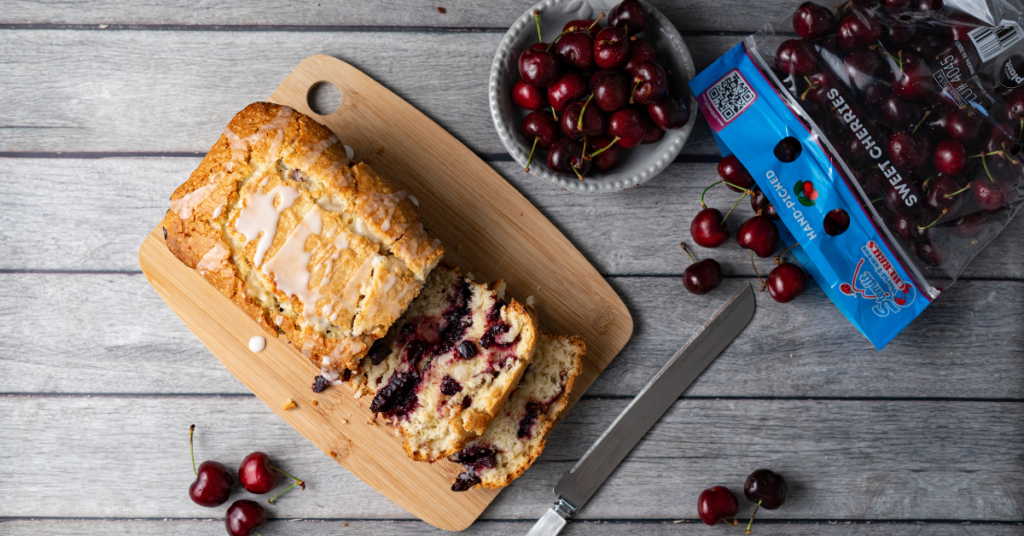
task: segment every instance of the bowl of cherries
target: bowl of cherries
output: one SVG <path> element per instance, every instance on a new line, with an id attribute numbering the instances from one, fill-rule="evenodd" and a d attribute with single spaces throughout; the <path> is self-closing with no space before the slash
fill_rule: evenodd
<path id="1" fill-rule="evenodd" d="M 659 11 L 640 0 L 547 0 L 530 7 L 510 28 L 496 53 L 489 84 L 489 104 L 498 135 L 511 156 L 529 173 L 560 188 L 577 193 L 594 194 L 613 193 L 643 184 L 671 164 L 686 142 L 696 119 L 696 104 L 686 85 L 695 74 L 693 61 L 677 30 Z"/>

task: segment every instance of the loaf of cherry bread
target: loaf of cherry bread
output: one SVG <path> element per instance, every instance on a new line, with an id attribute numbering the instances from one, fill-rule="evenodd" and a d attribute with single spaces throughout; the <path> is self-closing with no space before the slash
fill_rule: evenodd
<path id="1" fill-rule="evenodd" d="M 358 396 L 372 395 L 370 410 L 379 414 L 404 437 L 404 448 L 408 456 L 417 461 L 437 461 L 452 455 L 485 431 L 518 383 L 533 354 L 537 335 L 536 321 L 532 309 L 513 300 L 506 305 L 496 290 L 463 277 L 455 267 L 442 264 L 431 273 L 423 290 L 385 338 L 376 343 L 350 381 Z"/>
<path id="2" fill-rule="evenodd" d="M 523 473 L 543 451 L 547 435 L 567 407 L 569 395 L 576 379 L 582 369 L 582 359 L 585 353 L 585 346 L 582 339 L 540 331 L 533 358 L 518 386 L 497 416 L 482 435 L 470 442 L 461 450 L 450 457 L 451 461 L 462 464 L 467 470 L 458 476 L 452 487 L 452 491 L 465 491 L 479 484 L 487 488 L 498 488 L 506 486 Z"/>
<path id="3" fill-rule="evenodd" d="M 268 103 L 252 103 L 236 115 L 195 171 L 171 196 L 171 206 L 163 221 L 167 247 L 180 261 L 198 272 L 273 336 L 283 333 L 294 346 L 324 371 L 325 377 L 336 382 L 343 369 L 354 369 L 376 339 L 383 337 L 417 295 L 444 252 L 439 242 L 425 233 L 415 201 L 364 164 L 351 161 L 346 148 L 329 129 L 289 107 Z"/>

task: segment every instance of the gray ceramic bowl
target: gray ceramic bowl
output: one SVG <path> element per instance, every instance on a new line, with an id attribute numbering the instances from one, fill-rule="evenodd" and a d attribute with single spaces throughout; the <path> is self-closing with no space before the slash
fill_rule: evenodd
<path id="1" fill-rule="evenodd" d="M 551 172 L 545 164 L 545 153 L 535 154 L 529 173 L 547 182 L 569 191 L 585 194 L 603 194 L 619 192 L 646 182 L 666 168 L 676 157 L 688 138 L 699 112 L 686 84 L 696 73 L 689 51 L 674 26 L 657 10 L 646 2 L 642 2 L 648 16 L 647 27 L 639 36 L 649 42 L 656 51 L 658 61 L 671 73 L 671 87 L 674 92 L 690 95 L 690 119 L 682 128 L 667 132 L 663 138 L 654 144 L 643 144 L 623 152 L 623 158 L 619 166 L 605 173 L 590 172 L 582 182 L 575 177 Z M 515 107 L 510 90 L 519 79 L 518 59 L 522 51 L 538 41 L 533 12 L 539 10 L 542 34 L 548 42 L 559 34 L 569 20 L 597 18 L 601 12 L 608 13 L 621 0 L 545 0 L 528 9 L 510 28 L 496 52 L 489 83 L 489 100 L 492 117 L 500 139 L 510 154 L 524 168 L 532 145 L 521 133 L 521 122 L 528 112 Z"/>

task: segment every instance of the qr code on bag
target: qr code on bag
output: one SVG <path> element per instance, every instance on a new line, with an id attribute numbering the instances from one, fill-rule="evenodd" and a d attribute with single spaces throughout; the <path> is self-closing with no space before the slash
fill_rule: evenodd
<path id="1" fill-rule="evenodd" d="M 714 108 L 726 123 L 731 121 L 748 107 L 756 98 L 756 94 L 740 74 L 738 70 L 733 70 L 705 92 L 709 101 Z"/>

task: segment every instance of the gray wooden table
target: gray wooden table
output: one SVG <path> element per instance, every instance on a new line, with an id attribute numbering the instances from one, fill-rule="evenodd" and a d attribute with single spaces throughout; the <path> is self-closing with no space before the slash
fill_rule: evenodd
<path id="1" fill-rule="evenodd" d="M 675 165 L 641 188 L 609 197 L 580 197 L 559 191 L 522 173 L 502 149 L 487 112 L 486 97 L 489 62 L 508 24 L 529 7 L 529 1 L 401 0 L 278 4 L 269 1 L 43 2 L 13 0 L 0 9 L 0 481 L 0 534 L 223 534 L 222 509 L 203 509 L 189 501 L 188 424 L 197 423 L 197 455 L 235 465 L 251 450 L 264 450 L 309 484 L 306 492 L 292 492 L 268 510 L 273 520 L 261 534 L 417 534 L 434 532 L 331 461 L 276 417 L 205 350 L 148 285 L 135 260 L 138 245 L 166 209 L 170 192 L 188 176 L 236 110 L 269 94 L 300 60 L 312 54 L 333 54 L 360 68 L 428 114 L 485 159 L 535 204 L 579 247 L 624 298 L 636 321 L 633 339 L 552 435 L 545 453 L 527 473 L 501 494 L 468 533 L 523 533 L 551 502 L 551 487 L 648 379 L 730 293 L 754 277 L 747 256 L 732 243 L 714 253 L 728 274 L 722 290 L 702 298 L 685 293 L 679 278 L 687 262 L 679 246 L 698 207 L 700 189 L 715 179 L 716 151 L 703 118 Z M 1019 218 L 967 270 L 961 279 L 882 352 L 876 352 L 816 287 L 786 306 L 761 293 L 756 319 L 645 438 L 568 529 L 568 534 L 671 534 L 722 531 L 698 525 L 695 500 L 702 489 L 721 483 L 740 493 L 745 475 L 763 465 L 787 476 L 792 496 L 780 510 L 764 513 L 754 534 L 841 535 L 942 534 L 1024 534 L 1024 225 Z M 677 2 L 654 2 L 678 26 L 700 70 L 769 18 L 791 11 L 800 0 Z M 715 206 L 730 204 L 733 194 L 720 190 L 709 194 Z M 733 230 L 748 213 L 740 210 L 730 218 Z M 743 499 L 742 516 L 753 508 Z"/>

